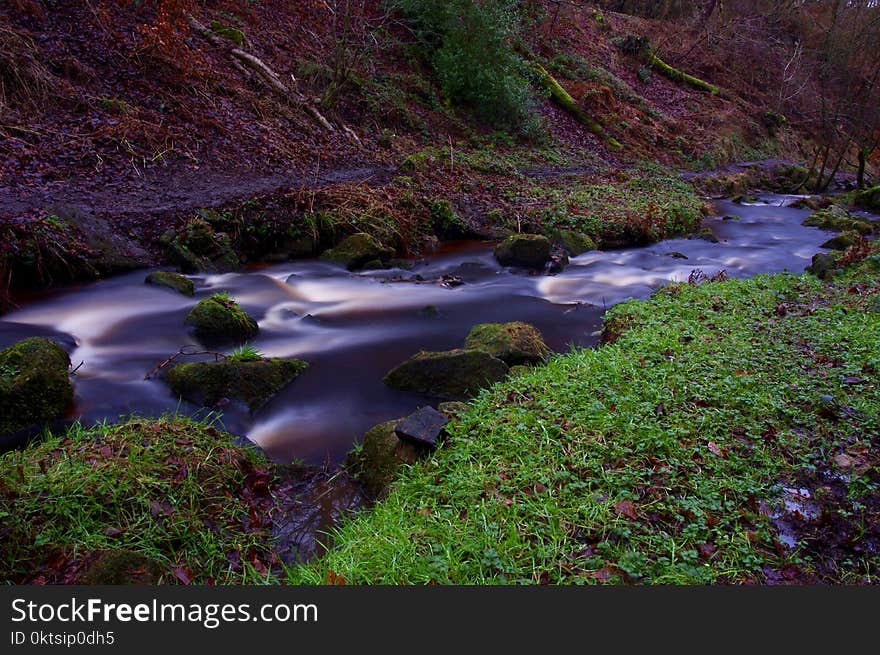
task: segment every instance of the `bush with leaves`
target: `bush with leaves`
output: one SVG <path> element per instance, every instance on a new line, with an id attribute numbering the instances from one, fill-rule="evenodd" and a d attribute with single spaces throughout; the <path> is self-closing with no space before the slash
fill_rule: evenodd
<path id="1" fill-rule="evenodd" d="M 515 51 L 514 45 L 521 24 L 516 1 L 482 2 L 478 0 L 393 0 L 395 4 L 412 23 L 416 35 L 427 48 L 444 93 L 448 99 L 468 108 L 479 118 L 491 124 L 515 130 L 525 135 L 533 135 L 539 124 L 524 63 Z"/>

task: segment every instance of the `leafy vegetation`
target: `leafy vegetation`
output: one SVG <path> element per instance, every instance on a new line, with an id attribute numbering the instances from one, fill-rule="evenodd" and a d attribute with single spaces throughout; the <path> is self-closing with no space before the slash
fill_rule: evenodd
<path id="1" fill-rule="evenodd" d="M 880 400 L 880 294 L 873 259 L 829 286 L 807 276 L 779 275 L 711 283 L 681 283 L 664 288 L 649 301 L 625 303 L 610 310 L 610 319 L 626 326 L 615 344 L 557 357 L 480 395 L 450 429 L 450 439 L 433 460 L 411 466 L 376 510 L 348 522 L 335 536 L 336 547 L 317 563 L 288 571 L 291 582 L 324 582 L 330 574 L 354 583 L 735 583 L 778 580 L 872 582 L 880 575 L 880 557 L 863 541 L 880 517 L 876 455 Z M 812 524 L 801 512 L 819 517 Z"/>
<path id="2" fill-rule="evenodd" d="M 77 425 L 63 434 L 49 435 L 41 444 L 0 456 L 0 517 L 4 537 L 0 542 L 0 580 L 11 582 L 29 581 L 72 582 L 86 569 L 91 552 L 128 551 L 159 565 L 163 582 L 255 583 L 266 580 L 266 562 L 270 561 L 266 526 L 257 518 L 264 513 L 265 488 L 272 479 L 263 457 L 255 450 L 233 446 L 226 435 L 205 422 L 170 417 L 156 420 L 135 419 L 125 424 L 87 429 Z"/>

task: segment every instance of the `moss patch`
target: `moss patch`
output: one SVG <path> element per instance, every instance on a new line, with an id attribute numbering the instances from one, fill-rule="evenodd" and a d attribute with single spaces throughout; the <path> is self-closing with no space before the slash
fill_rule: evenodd
<path id="1" fill-rule="evenodd" d="M 342 264 L 349 270 L 356 270 L 375 260 L 382 262 L 389 260 L 394 254 L 394 250 L 383 246 L 371 235 L 364 233 L 358 233 L 347 237 L 335 247 L 324 252 L 321 256 L 322 258 Z"/>
<path id="2" fill-rule="evenodd" d="M 270 358 L 269 359 L 237 361 L 232 359 L 216 362 L 193 362 L 174 365 L 167 372 L 167 382 L 176 394 L 199 405 L 212 406 L 224 398 L 241 400 L 246 403 L 253 413 L 288 384 L 297 378 L 308 365 L 304 362 L 296 359 Z"/>
<path id="3" fill-rule="evenodd" d="M 465 348 L 482 350 L 503 361 L 509 366 L 540 363 L 549 355 L 550 350 L 544 342 L 541 333 L 534 326 L 521 322 L 512 322 L 508 323 L 490 323 L 478 324 L 472 328 L 465 341 Z"/>
<path id="4" fill-rule="evenodd" d="M 258 331 L 258 325 L 255 320 L 239 307 L 237 303 L 229 298 L 224 294 L 215 294 L 210 297 L 199 301 L 187 316 L 186 323 L 194 326 L 197 337 L 207 343 L 212 344 L 235 342 L 243 342 L 255 336 Z"/>
<path id="5" fill-rule="evenodd" d="M 114 582 L 140 568 L 161 582 L 238 583 L 266 581 L 265 564 L 271 561 L 267 524 L 264 520 L 267 486 L 275 477 L 266 460 L 254 450 L 233 446 L 229 436 L 207 425 L 180 419 L 135 420 L 125 424 L 88 430 L 76 426 L 29 449 L 0 455 L 0 580 L 7 582 L 75 582 L 80 571 L 88 581 Z"/>
<path id="6" fill-rule="evenodd" d="M 361 445 L 350 454 L 347 463 L 372 497 L 381 497 L 386 491 L 389 485 L 397 478 L 402 467 L 416 462 L 419 458 L 419 449 L 415 446 L 399 439 L 393 430 L 401 419 L 395 419 L 375 426 L 364 434 Z"/>
<path id="7" fill-rule="evenodd" d="M 496 246 L 494 253 L 499 263 L 505 266 L 517 266 L 536 269 L 542 268 L 550 260 L 551 246 L 550 240 L 541 235 L 533 234 L 516 234 L 508 237 Z"/>
<path id="8" fill-rule="evenodd" d="M 474 396 L 481 390 L 502 379 L 507 375 L 508 367 L 504 362 L 483 351 L 459 349 L 441 352 L 420 352 L 388 373 L 384 379 L 385 383 L 394 388 L 455 400 L 463 400 Z"/>
<path id="9" fill-rule="evenodd" d="M 45 338 L 34 337 L 26 339 L 0 351 L 0 436 L 35 424 L 39 424 L 61 416 L 73 400 L 73 388 L 68 372 L 70 362 L 67 353 L 55 342 Z"/>
<path id="10" fill-rule="evenodd" d="M 843 208 L 837 205 L 833 205 L 824 209 L 815 212 L 803 221 L 803 225 L 838 231 L 853 231 L 864 235 L 873 233 L 877 228 L 872 222 L 858 216 L 851 214 Z"/>
<path id="11" fill-rule="evenodd" d="M 165 271 L 153 271 L 145 278 L 145 283 L 157 286 L 167 287 L 183 295 L 190 296 L 194 296 L 194 285 L 193 281 L 186 277 L 176 273 Z"/>

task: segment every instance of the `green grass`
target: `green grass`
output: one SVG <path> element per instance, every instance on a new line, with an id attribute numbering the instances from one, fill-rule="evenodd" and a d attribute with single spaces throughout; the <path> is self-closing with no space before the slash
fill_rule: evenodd
<path id="1" fill-rule="evenodd" d="M 249 345 L 244 345 L 233 350 L 230 354 L 226 356 L 226 360 L 230 362 L 246 362 L 261 361 L 264 357 L 263 353 L 257 349 Z"/>
<path id="2" fill-rule="evenodd" d="M 795 571 L 833 582 L 878 581 L 880 555 L 867 549 L 843 555 L 803 537 L 792 550 L 781 547 L 770 515 L 781 510 L 783 488 L 816 479 L 815 498 L 831 494 L 837 478 L 824 478 L 819 472 L 841 475 L 834 456 L 875 451 L 880 403 L 880 291 L 876 271 L 863 270 L 829 286 L 807 276 L 779 275 L 694 285 L 683 283 L 666 287 L 647 302 L 629 302 L 612 308 L 609 319 L 622 335 L 613 345 L 569 353 L 483 393 L 451 428 L 451 438 L 432 459 L 406 469 L 384 502 L 338 529 L 332 550 L 317 563 L 288 570 L 291 583 L 320 583 L 339 575 L 350 583 L 598 583 L 685 584 L 762 582 L 775 571 Z M 876 464 L 849 469 L 841 503 L 827 509 L 829 521 L 843 521 L 856 532 L 849 544 L 858 544 L 872 506 L 875 525 L 880 478 Z"/>
<path id="3" fill-rule="evenodd" d="M 121 425 L 87 429 L 76 425 L 64 435 L 51 435 L 39 444 L 0 456 L 0 580 L 10 582 L 47 570 L 59 570 L 59 562 L 72 562 L 98 551 L 131 551 L 156 562 L 165 573 L 163 581 L 175 581 L 172 570 L 182 566 L 196 582 L 252 583 L 266 580 L 248 562 L 234 570 L 229 555 L 238 552 L 241 562 L 254 561 L 247 554 L 268 562 L 268 538 L 265 528 L 254 525 L 249 518 L 259 505 L 251 485 L 256 476 L 267 475 L 265 459 L 254 450 L 233 446 L 228 436 L 207 424 L 179 418 L 135 419 Z"/>

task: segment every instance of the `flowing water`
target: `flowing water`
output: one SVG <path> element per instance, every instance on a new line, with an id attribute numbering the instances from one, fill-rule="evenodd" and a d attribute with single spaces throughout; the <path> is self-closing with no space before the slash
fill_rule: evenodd
<path id="1" fill-rule="evenodd" d="M 629 298 L 644 298 L 664 283 L 686 280 L 695 268 L 710 276 L 723 268 L 731 278 L 783 271 L 801 272 L 831 233 L 800 225 L 809 212 L 785 206 L 793 197 L 763 195 L 760 202 L 746 205 L 718 202 L 718 213 L 739 215 L 739 221 L 710 217 L 706 221 L 720 241 L 676 239 L 641 248 L 589 253 L 575 257 L 561 275 L 532 275 L 498 266 L 489 243 L 473 242 L 451 244 L 407 270 L 350 273 L 336 265 L 318 260 L 296 261 L 245 272 L 195 276 L 195 299 L 144 284 L 145 270 L 50 294 L 0 318 L 0 348 L 28 336 L 53 336 L 69 348 L 76 371 L 74 415 L 88 422 L 132 415 L 155 416 L 171 410 L 192 414 L 205 410 L 178 400 L 160 379 L 143 379 L 157 364 L 195 340 L 183 321 L 197 300 L 224 289 L 259 322 L 260 332 L 251 344 L 268 356 L 295 356 L 311 363 L 307 371 L 251 417 L 245 408 L 232 405 L 223 408 L 223 426 L 256 442 L 277 462 L 337 463 L 370 426 L 402 416 L 436 399 L 391 390 L 382 383 L 383 374 L 418 350 L 443 350 L 460 346 L 471 327 L 480 322 L 521 320 L 537 325 L 554 351 L 595 344 L 605 307 Z M 461 278 L 458 286 L 443 283 L 443 275 Z"/>

